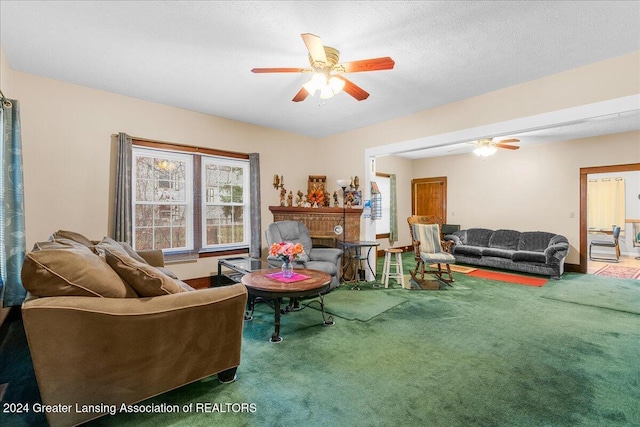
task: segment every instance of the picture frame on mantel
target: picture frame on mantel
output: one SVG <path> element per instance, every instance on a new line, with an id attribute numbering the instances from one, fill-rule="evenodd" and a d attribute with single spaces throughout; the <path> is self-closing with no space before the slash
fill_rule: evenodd
<path id="1" fill-rule="evenodd" d="M 308 187 L 307 194 L 311 194 L 315 190 L 319 190 L 324 193 L 326 190 L 326 176 L 316 175 L 309 175 L 308 180 Z"/>
<path id="2" fill-rule="evenodd" d="M 351 200 L 351 207 L 363 207 L 362 192 L 361 190 L 354 190 L 346 189 L 345 192 L 345 200 Z"/>

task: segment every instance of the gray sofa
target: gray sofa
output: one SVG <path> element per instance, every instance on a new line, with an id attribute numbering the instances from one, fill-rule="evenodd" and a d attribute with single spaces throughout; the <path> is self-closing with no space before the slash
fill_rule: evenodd
<path id="1" fill-rule="evenodd" d="M 565 236 L 540 231 L 524 232 L 503 229 L 495 230 L 480 228 L 471 228 L 466 230 L 461 230 L 445 236 L 444 240 L 453 242 L 451 251 L 458 263 L 468 264 L 549 276 L 553 279 L 560 279 L 564 271 L 564 261 L 569 251 L 569 243 Z"/>

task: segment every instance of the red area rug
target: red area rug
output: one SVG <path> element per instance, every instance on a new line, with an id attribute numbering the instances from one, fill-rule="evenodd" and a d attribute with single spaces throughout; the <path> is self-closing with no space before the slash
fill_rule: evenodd
<path id="1" fill-rule="evenodd" d="M 596 275 L 616 278 L 629 279 L 640 279 L 640 268 L 620 266 L 611 264 L 607 264 L 602 268 L 593 273 Z"/>
<path id="2" fill-rule="evenodd" d="M 529 286 L 542 287 L 548 282 L 548 279 L 544 278 L 511 274 L 494 271 L 491 271 L 478 269 L 467 274 L 470 276 L 492 280 Z"/>

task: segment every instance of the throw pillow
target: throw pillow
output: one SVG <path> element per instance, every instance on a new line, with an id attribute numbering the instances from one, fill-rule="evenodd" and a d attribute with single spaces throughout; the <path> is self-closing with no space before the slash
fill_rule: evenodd
<path id="1" fill-rule="evenodd" d="M 54 232 L 50 238 L 50 240 L 57 240 L 61 238 L 68 239 L 81 244 L 87 247 L 91 247 L 93 244 L 93 242 L 82 234 L 76 232 L 64 230 L 59 230 Z"/>
<path id="2" fill-rule="evenodd" d="M 177 280 L 173 279 L 160 271 L 156 268 L 132 258 L 123 252 L 112 252 L 106 249 L 105 254 L 106 260 L 113 270 L 133 288 L 141 297 L 150 297 L 178 293 L 187 291 Z"/>
<path id="3" fill-rule="evenodd" d="M 113 239 L 108 237 L 104 237 L 101 242 L 95 245 L 92 245 L 91 248 L 96 254 L 105 259 L 105 251 L 108 250 L 109 252 L 116 253 L 116 252 L 125 254 L 141 263 L 146 263 L 146 261 L 141 257 L 127 244 L 122 242 L 118 242 Z"/>
<path id="4" fill-rule="evenodd" d="M 118 243 L 124 250 L 129 256 L 140 262 L 148 264 L 145 259 L 140 256 L 128 243 L 124 242 L 118 242 Z"/>
<path id="5" fill-rule="evenodd" d="M 50 240 L 42 242 L 36 242 L 33 247 L 32 251 L 48 250 L 55 249 L 66 249 L 72 247 L 76 247 L 81 249 L 86 247 L 86 246 L 75 241 L 69 239 L 63 238 L 59 238 L 55 240 Z"/>
<path id="6" fill-rule="evenodd" d="M 138 296 L 135 291 L 122 280 L 106 263 L 84 246 L 65 246 L 59 242 L 26 254 L 22 270 L 22 280 L 24 288 L 35 296 L 43 297 L 54 296 L 87 296 L 121 298 Z"/>

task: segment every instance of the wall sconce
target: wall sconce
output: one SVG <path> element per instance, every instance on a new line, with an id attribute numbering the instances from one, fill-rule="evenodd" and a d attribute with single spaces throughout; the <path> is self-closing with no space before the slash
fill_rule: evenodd
<path id="1" fill-rule="evenodd" d="M 278 174 L 274 175 L 274 181 L 273 183 L 274 189 L 284 188 L 284 178 L 282 174 L 279 178 Z"/>

